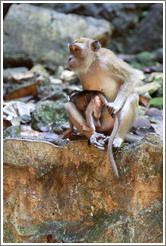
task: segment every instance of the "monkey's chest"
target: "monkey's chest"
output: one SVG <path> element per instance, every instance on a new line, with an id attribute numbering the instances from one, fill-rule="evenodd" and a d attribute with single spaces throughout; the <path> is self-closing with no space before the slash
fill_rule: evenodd
<path id="1" fill-rule="evenodd" d="M 95 90 L 103 92 L 105 96 L 106 96 L 109 101 L 113 101 L 115 98 L 117 94 L 121 84 L 119 80 L 118 82 L 118 78 L 113 75 L 112 76 L 108 76 L 103 73 L 97 73 L 90 76 L 88 76 L 81 78 L 82 84 L 84 90 Z"/>

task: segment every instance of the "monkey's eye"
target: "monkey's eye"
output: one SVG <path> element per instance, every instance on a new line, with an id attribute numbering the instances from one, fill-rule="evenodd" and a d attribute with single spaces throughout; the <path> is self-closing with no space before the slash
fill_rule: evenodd
<path id="1" fill-rule="evenodd" d="M 81 51 L 81 49 L 77 47 L 73 47 L 73 52 L 77 54 L 79 54 Z"/>
<path id="2" fill-rule="evenodd" d="M 81 48 L 76 45 L 72 45 L 70 48 L 71 52 L 78 54 L 81 52 Z"/>
<path id="3" fill-rule="evenodd" d="M 81 50 L 79 48 L 75 48 L 74 51 L 77 52 Z"/>

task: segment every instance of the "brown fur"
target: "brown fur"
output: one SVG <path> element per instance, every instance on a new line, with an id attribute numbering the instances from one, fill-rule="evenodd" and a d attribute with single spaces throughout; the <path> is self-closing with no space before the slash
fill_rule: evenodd
<path id="1" fill-rule="evenodd" d="M 74 91 L 69 94 L 69 101 L 73 103 L 80 112 L 85 118 L 88 125 L 88 127 L 92 128 L 95 132 L 96 128 L 96 127 L 100 127 L 101 125 L 99 120 L 101 116 L 101 110 L 104 104 L 105 106 L 107 102 L 107 101 L 102 93 L 97 91 Z M 87 127 L 84 127 L 84 130 L 87 129 Z"/>

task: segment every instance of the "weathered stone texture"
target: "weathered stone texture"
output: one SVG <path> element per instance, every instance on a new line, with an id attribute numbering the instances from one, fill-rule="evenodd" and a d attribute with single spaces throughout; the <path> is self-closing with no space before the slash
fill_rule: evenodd
<path id="1" fill-rule="evenodd" d="M 32 140 L 8 139 L 4 139 L 4 242 L 10 242 L 50 243 L 57 242 L 112 243 L 162 243 L 162 141 L 154 135 L 149 135 L 139 142 L 131 145 L 126 145 L 115 152 L 115 157 L 120 173 L 120 178 L 118 181 L 114 176 L 113 171 L 106 151 L 100 151 L 93 146 L 88 146 L 87 141 L 72 141 L 62 148 L 46 142 Z"/>

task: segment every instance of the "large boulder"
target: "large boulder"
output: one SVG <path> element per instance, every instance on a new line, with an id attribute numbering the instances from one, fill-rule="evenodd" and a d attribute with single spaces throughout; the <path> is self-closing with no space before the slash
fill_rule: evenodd
<path id="1" fill-rule="evenodd" d="M 126 45 L 125 51 L 130 54 L 135 53 L 137 53 L 143 51 L 153 51 L 163 46 L 163 4 L 161 3 L 155 3 L 157 4 L 152 4 L 150 11 L 149 11 L 147 16 L 141 20 L 139 24 L 137 29 L 136 29 L 134 34 L 129 37 L 127 42 Z"/>
<path id="2" fill-rule="evenodd" d="M 73 13 L 78 15 L 91 16 L 97 18 L 102 18 L 112 23 L 114 27 L 110 48 L 116 52 L 121 53 L 136 53 L 144 51 L 155 51 L 153 50 L 162 47 L 162 40 L 163 18 L 163 3 L 137 3 L 130 2 L 132 3 L 33 3 L 36 5 L 50 8 L 55 10 L 59 12 L 68 13 L 66 14 Z"/>
<path id="3" fill-rule="evenodd" d="M 35 5 L 40 6 L 41 6 L 53 9 L 59 12 L 68 13 L 66 14 L 72 13 L 74 14 L 87 16 L 91 16 L 95 18 L 103 18 L 111 22 L 115 28 L 114 31 L 113 35 L 117 35 L 124 36 L 131 27 L 133 28 L 134 26 L 138 21 L 143 11 L 148 9 L 152 5 L 149 3 L 89 3 L 84 2 L 80 3 L 34 3 Z"/>
<path id="4" fill-rule="evenodd" d="M 135 3 L 131 2 L 131 3 L 71 3 L 33 3 L 40 6 L 51 8 L 59 12 L 68 13 L 66 14 L 73 13 L 78 15 L 91 16 L 98 18 L 102 18 L 112 23 L 114 27 L 110 48 L 116 52 L 125 53 L 135 53 L 147 50 L 148 51 L 154 51 L 154 48 L 159 48 L 163 46 L 161 42 L 162 38 L 162 2 L 156 5 L 153 3 Z"/>
<path id="5" fill-rule="evenodd" d="M 38 140 L 4 139 L 4 194 L 4 243 L 120 243 L 162 243 L 162 159 L 162 143 L 161 139 L 152 134 L 147 136 L 142 140 L 134 144 L 124 146 L 115 152 L 115 158 L 120 174 L 120 180 L 116 179 L 106 151 L 100 151 L 92 145 L 88 146 L 87 141 L 73 141 L 64 146 L 57 146 L 47 142 Z"/>
<path id="6" fill-rule="evenodd" d="M 68 43 L 81 36 L 85 36 L 91 38 L 95 38 L 102 42 L 103 45 L 108 45 L 110 36 L 112 32 L 112 27 L 110 23 L 103 19 L 98 20 L 91 17 L 83 17 L 71 14 L 68 15 L 51 10 L 46 8 L 34 6 L 27 4 L 13 4 L 10 8 L 8 13 L 5 18 L 4 23 L 4 67 L 24 65 L 30 67 L 34 64 L 39 63 L 43 64 L 43 66 L 54 72 L 58 65 L 64 65 L 66 61 L 68 53 Z"/>

